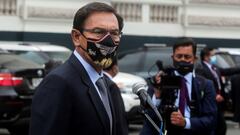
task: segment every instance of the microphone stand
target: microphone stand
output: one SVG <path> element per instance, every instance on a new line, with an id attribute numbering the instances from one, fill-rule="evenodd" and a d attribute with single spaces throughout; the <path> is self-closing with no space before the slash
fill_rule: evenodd
<path id="1" fill-rule="evenodd" d="M 146 112 L 145 109 L 144 110 L 142 106 L 141 108 L 141 113 L 146 117 L 144 118 L 148 118 L 147 119 L 151 124 L 158 132 L 159 134 L 161 132 L 159 128 L 152 119 Z"/>

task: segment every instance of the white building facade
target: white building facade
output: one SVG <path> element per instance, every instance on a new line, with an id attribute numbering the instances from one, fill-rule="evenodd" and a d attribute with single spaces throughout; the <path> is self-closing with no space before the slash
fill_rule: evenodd
<path id="1" fill-rule="evenodd" d="M 110 4 L 123 16 L 125 24 L 123 31 L 124 35 L 122 39 L 122 44 L 126 44 L 128 47 L 133 48 L 143 45 L 145 43 L 160 43 L 169 44 L 173 43 L 176 38 L 184 36 L 193 37 L 198 43 L 213 46 L 226 46 L 237 47 L 236 45 L 240 44 L 240 0 L 98 0 Z M 81 7 L 93 0 L 0 0 L 0 40 L 38 41 L 49 42 L 70 46 L 71 42 L 70 35 L 74 13 Z"/>

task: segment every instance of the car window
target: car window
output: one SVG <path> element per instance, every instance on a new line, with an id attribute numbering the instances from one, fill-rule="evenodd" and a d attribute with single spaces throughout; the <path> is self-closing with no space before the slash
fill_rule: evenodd
<path id="1" fill-rule="evenodd" d="M 240 55 L 232 55 L 233 59 L 237 65 L 238 66 L 240 66 Z"/>
<path id="2" fill-rule="evenodd" d="M 19 54 L 20 56 L 31 61 L 33 61 L 39 64 L 44 64 L 49 61 L 49 59 L 41 56 L 42 55 L 38 52 L 27 52 Z"/>
<path id="3" fill-rule="evenodd" d="M 157 60 L 158 60 L 162 61 L 163 65 L 164 66 L 168 66 L 172 64 L 171 56 L 172 52 L 172 49 L 169 47 L 165 48 L 150 48 L 139 50 L 133 53 L 126 53 L 125 56 L 121 57 L 118 63 L 120 71 L 130 73 L 141 76 L 145 78 L 149 77 L 149 75 L 151 75 L 155 74 L 158 70 L 157 66 L 155 64 Z"/>
<path id="4" fill-rule="evenodd" d="M 56 61 L 62 61 L 63 62 L 67 60 L 71 54 L 73 52 L 69 51 L 65 51 L 53 52 L 54 51 L 48 52 L 44 51 L 44 53 L 45 53 L 52 59 Z"/>
<path id="5" fill-rule="evenodd" d="M 233 60 L 232 57 L 228 54 L 216 54 L 217 60 L 217 65 L 222 68 L 226 68 L 235 67 L 236 65 Z"/>
<path id="6" fill-rule="evenodd" d="M 23 58 L 37 63 L 42 65 L 43 64 L 44 64 L 49 61 L 49 58 L 45 56 L 43 56 L 40 52 L 34 51 L 22 51 L 16 50 L 18 51 L 8 51 L 15 54 Z"/>
<path id="7" fill-rule="evenodd" d="M 141 67 L 140 63 L 140 59 L 144 54 L 144 52 L 137 52 L 133 53 L 130 53 L 122 57 L 118 62 L 119 68 L 121 72 L 133 73 L 134 75 L 138 70 L 139 72 L 140 67 Z"/>
<path id="8" fill-rule="evenodd" d="M 149 50 L 146 54 L 146 56 L 144 60 L 146 62 L 143 64 L 143 68 L 142 71 L 145 71 L 145 75 L 144 73 L 141 73 L 141 76 L 147 77 L 148 75 L 148 74 L 153 75 L 157 73 L 158 69 L 156 65 L 155 65 L 157 60 L 163 61 L 162 62 L 163 66 L 165 67 L 171 65 L 172 65 L 171 55 L 171 51 L 166 49 L 159 49 L 155 50 Z M 148 72 L 146 75 L 146 71 L 148 71 Z"/>
<path id="9" fill-rule="evenodd" d="M 0 68 L 3 69 L 15 69 L 13 70 L 20 69 L 33 68 L 37 68 L 42 67 L 39 64 L 26 60 L 16 55 L 12 54 L 0 54 Z"/>

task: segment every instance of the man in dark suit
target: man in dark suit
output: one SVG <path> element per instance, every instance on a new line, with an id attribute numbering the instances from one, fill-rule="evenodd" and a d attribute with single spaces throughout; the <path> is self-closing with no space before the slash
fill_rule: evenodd
<path id="1" fill-rule="evenodd" d="M 102 69 L 108 67 L 112 62 L 113 57 L 115 57 L 117 48 L 118 48 L 121 35 L 121 31 L 123 27 L 123 20 L 110 5 L 102 3 L 94 2 L 86 5 L 79 9 L 75 15 L 73 23 L 73 27 L 71 35 L 75 50 L 68 60 L 62 65 L 55 69 L 46 76 L 37 89 L 33 99 L 32 105 L 30 129 L 30 135 L 116 135 L 116 114 L 112 100 L 106 81 L 108 80 L 104 79 Z"/>
<path id="2" fill-rule="evenodd" d="M 164 89 L 164 90 L 158 87 L 162 82 L 161 71 L 155 77 L 155 84 L 149 89 L 149 93 L 152 97 L 153 103 L 158 107 L 160 112 L 163 112 L 164 125 L 166 125 L 166 130 L 162 130 L 169 135 L 213 135 L 214 128 L 217 111 L 216 103 L 214 99 L 215 93 L 212 82 L 194 74 L 193 69 L 196 58 L 196 45 L 194 41 L 190 38 L 181 38 L 173 45 L 173 53 L 172 57 L 174 69 L 169 75 L 173 76 L 177 76 L 181 77 L 181 85 L 179 90 L 173 89 L 175 90 Z M 149 123 L 151 122 L 146 121 L 140 135 L 159 135 L 158 131 Z M 162 123 L 157 119 L 155 114 L 150 111 L 149 110 L 149 114 L 158 126 Z M 171 108 L 173 109 L 169 108 L 169 105 L 174 105 L 177 109 Z M 168 99 L 175 98 L 173 103 Z"/>
<path id="3" fill-rule="evenodd" d="M 239 105 L 240 101 L 240 86 L 239 79 L 240 81 L 240 76 L 239 74 L 237 75 L 233 75 L 235 76 L 231 77 L 231 86 L 232 94 L 231 92 L 232 96 L 233 110 L 234 115 L 233 120 L 234 121 L 238 123 L 239 124 L 234 127 L 240 129 L 240 103 Z"/>
<path id="4" fill-rule="evenodd" d="M 115 110 L 116 114 L 117 134 L 118 135 L 128 135 L 128 127 L 127 118 L 125 110 L 124 104 L 119 87 L 116 84 L 112 79 L 118 74 L 119 70 L 117 61 L 117 57 L 116 56 L 113 60 L 112 64 L 107 68 L 104 69 L 104 73 L 106 77 L 109 81 L 108 80 L 109 84 L 110 92 L 112 99 Z"/>
<path id="5" fill-rule="evenodd" d="M 208 79 L 213 81 L 216 92 L 217 93 L 215 98 L 217 102 L 218 111 L 217 120 L 217 125 L 215 133 L 217 135 L 225 135 L 227 129 L 225 120 L 224 115 L 224 102 L 225 96 L 224 85 L 221 77 L 223 76 L 227 76 L 235 74 L 240 72 L 239 68 L 228 68 L 222 69 L 224 68 L 219 68 L 216 66 L 217 58 L 216 60 L 215 49 L 213 48 L 206 47 L 202 49 L 200 55 L 201 59 L 201 63 L 196 70 L 197 73 L 203 76 Z"/>

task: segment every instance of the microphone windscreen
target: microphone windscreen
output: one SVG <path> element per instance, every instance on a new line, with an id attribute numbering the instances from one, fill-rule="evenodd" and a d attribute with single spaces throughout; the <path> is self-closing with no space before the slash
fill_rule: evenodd
<path id="1" fill-rule="evenodd" d="M 146 90 L 146 85 L 142 83 L 135 83 L 136 84 L 133 84 L 132 88 L 132 92 L 135 94 L 139 94 L 137 93 L 141 90 Z"/>

